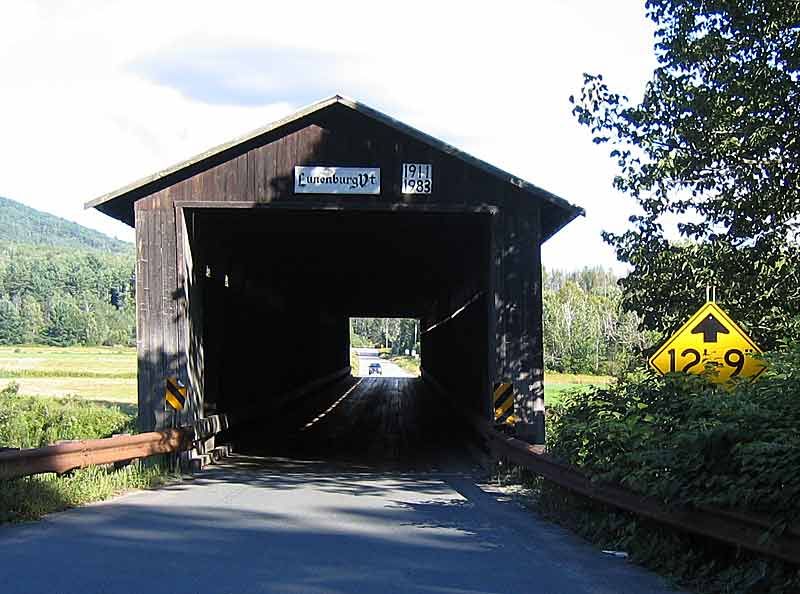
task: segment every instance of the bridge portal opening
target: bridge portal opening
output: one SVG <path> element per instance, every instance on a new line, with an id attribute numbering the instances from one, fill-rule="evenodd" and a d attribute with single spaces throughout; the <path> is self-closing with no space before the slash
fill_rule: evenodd
<path id="1" fill-rule="evenodd" d="M 349 320 L 350 336 L 350 359 L 351 375 L 355 377 L 365 377 L 375 375 L 383 377 L 419 377 L 421 361 L 420 334 L 420 323 L 418 319 L 408 318 L 368 318 L 356 317 Z"/>
<path id="2" fill-rule="evenodd" d="M 486 295 L 489 289 L 489 217 L 484 214 L 451 212 L 301 211 L 273 209 L 185 209 L 187 276 L 191 276 L 188 293 L 189 367 L 201 392 L 205 415 L 223 413 L 238 421 L 232 439 L 241 447 L 264 452 L 266 446 L 316 438 L 337 446 L 357 452 L 368 442 L 376 453 L 383 442 L 390 456 L 447 436 L 446 426 L 459 423 L 451 404 L 431 387 L 431 381 L 458 387 L 456 406 L 484 415 L 488 409 L 490 346 Z M 390 332 L 405 319 L 403 330 L 410 332 L 408 350 L 420 358 L 425 379 L 371 376 L 351 378 L 350 344 L 354 321 L 389 315 Z M 390 333 L 390 349 L 398 346 L 398 337 Z M 376 349 L 374 361 L 385 364 Z"/>

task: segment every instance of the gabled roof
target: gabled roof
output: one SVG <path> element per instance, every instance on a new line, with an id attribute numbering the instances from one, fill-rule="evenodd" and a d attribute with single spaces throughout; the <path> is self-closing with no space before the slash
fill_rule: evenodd
<path id="1" fill-rule="evenodd" d="M 484 172 L 535 196 L 559 210 L 558 224 L 546 233 L 546 239 L 576 217 L 585 215 L 585 210 L 535 185 L 468 154 L 446 143 L 359 102 L 338 94 L 308 106 L 284 118 L 223 144 L 216 146 L 187 160 L 172 166 L 87 202 L 85 208 L 96 208 L 109 215 L 129 224 L 133 222 L 133 202 L 158 191 L 224 160 L 224 154 L 267 134 L 273 133 L 335 104 L 341 105 L 388 126 L 437 150 L 452 156 Z"/>

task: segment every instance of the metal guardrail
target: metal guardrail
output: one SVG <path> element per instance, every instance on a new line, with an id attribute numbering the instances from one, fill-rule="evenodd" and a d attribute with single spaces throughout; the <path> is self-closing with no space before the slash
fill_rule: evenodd
<path id="1" fill-rule="evenodd" d="M 577 469 L 560 463 L 545 454 L 541 446 L 534 446 L 498 431 L 491 422 L 480 416 L 466 411 L 455 402 L 444 386 L 423 369 L 422 377 L 433 389 L 453 405 L 455 411 L 485 439 L 494 457 L 504 459 L 527 469 L 568 490 L 607 505 L 642 516 L 683 531 L 707 537 L 754 552 L 795 564 L 800 566 L 800 526 L 791 526 L 779 533 L 770 532 L 776 523 L 770 518 L 756 514 L 705 507 L 697 509 L 678 509 L 668 508 L 656 500 L 633 493 L 616 485 L 594 481 L 586 474 Z"/>
<path id="2" fill-rule="evenodd" d="M 186 450 L 192 445 L 191 432 L 185 429 L 168 429 L 161 431 L 144 433 L 135 435 L 124 435 L 102 439 L 82 440 L 30 449 L 0 453 L 0 479 L 9 479 L 51 472 L 60 474 L 93 465 L 107 464 Z"/>
<path id="3" fill-rule="evenodd" d="M 614 485 L 598 482 L 576 469 L 557 462 L 533 446 L 497 431 L 487 422 L 481 421 L 476 424 L 488 443 L 493 455 L 523 467 L 566 489 L 600 502 L 676 528 L 683 531 L 709 537 L 751 551 L 800 565 L 800 526 L 789 527 L 780 534 L 767 534 L 774 524 L 769 518 L 749 513 L 719 510 L 705 507 L 698 509 L 671 509 L 652 499 L 638 495 Z"/>
<path id="4" fill-rule="evenodd" d="M 37 448 L 0 451 L 0 479 L 10 479 L 45 473 L 64 473 L 89 466 L 121 462 L 163 454 L 181 452 L 192 448 L 195 442 L 208 438 L 230 427 L 227 418 L 223 415 L 215 415 L 201 419 L 189 426 L 133 435 L 121 435 L 102 439 L 80 440 Z"/>

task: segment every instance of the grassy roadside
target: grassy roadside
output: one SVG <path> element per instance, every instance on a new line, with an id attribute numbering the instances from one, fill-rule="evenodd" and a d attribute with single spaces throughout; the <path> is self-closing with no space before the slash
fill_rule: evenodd
<path id="1" fill-rule="evenodd" d="M 592 388 L 565 396 L 560 404 L 551 407 L 548 420 L 548 451 L 554 458 L 591 476 L 593 481 L 613 483 L 674 509 L 707 507 L 769 516 L 774 523 L 760 538 L 765 539 L 796 524 L 800 515 L 797 503 L 800 492 L 800 449 L 798 391 L 800 384 L 800 346 L 791 345 L 767 355 L 768 369 L 756 382 L 742 381 L 721 387 L 697 375 L 656 376 L 643 370 L 604 388 Z M 495 477 L 510 491 L 528 500 L 531 508 L 586 538 L 602 549 L 625 551 L 631 559 L 694 591 L 712 594 L 795 594 L 800 591 L 800 567 L 698 535 L 689 534 L 572 493 L 519 468 L 504 465 Z"/>
<path id="2" fill-rule="evenodd" d="M 0 524 L 5 523 L 35 520 L 49 513 L 60 511 L 92 502 L 104 500 L 127 491 L 154 487 L 173 479 L 175 475 L 166 470 L 166 466 L 148 462 L 136 462 L 118 470 L 111 467 L 88 467 L 63 476 L 47 474 L 1 482 L 0 487 Z"/>
<path id="3" fill-rule="evenodd" d="M 20 395 L 17 384 L 11 384 L 0 391 L 0 446 L 14 448 L 40 447 L 57 441 L 107 437 L 115 433 L 133 432 L 135 413 L 116 406 L 75 399 L 49 399 Z M 111 467 L 89 467 L 64 476 L 48 474 L 12 480 L 0 481 L 0 523 L 32 520 L 48 513 L 107 498 L 128 490 L 150 487 L 164 482 L 170 475 L 164 464 L 156 464 L 151 460 L 118 469 Z"/>

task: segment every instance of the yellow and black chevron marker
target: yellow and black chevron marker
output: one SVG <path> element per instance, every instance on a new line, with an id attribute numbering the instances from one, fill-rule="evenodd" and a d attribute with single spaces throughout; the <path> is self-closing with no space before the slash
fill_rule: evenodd
<path id="1" fill-rule="evenodd" d="M 493 398 L 494 420 L 496 424 L 507 424 L 512 425 L 519 420 L 514 414 L 514 395 L 513 384 L 508 382 L 494 384 Z"/>
<path id="2" fill-rule="evenodd" d="M 179 411 L 184 407 L 187 393 L 187 388 L 175 377 L 167 379 L 166 384 L 166 389 L 165 398 L 168 404 L 174 409 Z"/>

